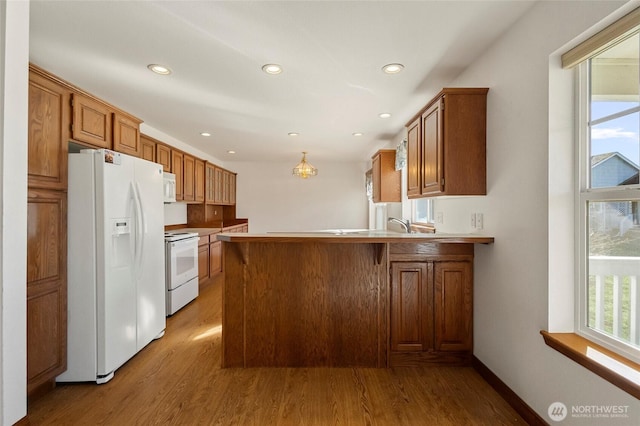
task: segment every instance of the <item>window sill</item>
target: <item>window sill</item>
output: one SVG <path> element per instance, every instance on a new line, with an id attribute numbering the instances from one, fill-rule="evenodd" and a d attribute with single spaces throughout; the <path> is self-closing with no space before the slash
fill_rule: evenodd
<path id="1" fill-rule="evenodd" d="M 436 231 L 435 227 L 433 223 L 412 223 L 411 225 L 411 229 L 413 232 L 424 233 L 435 233 Z"/>
<path id="2" fill-rule="evenodd" d="M 551 333 L 541 330 L 542 335 L 547 345 L 588 369 L 636 398 L 640 399 L 640 365 L 585 338 L 574 333 Z"/>

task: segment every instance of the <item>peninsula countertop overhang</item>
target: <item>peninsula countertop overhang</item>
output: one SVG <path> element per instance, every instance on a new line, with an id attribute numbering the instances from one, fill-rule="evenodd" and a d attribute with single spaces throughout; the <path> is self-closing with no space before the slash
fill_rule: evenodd
<path id="1" fill-rule="evenodd" d="M 310 231 L 300 232 L 271 232 L 264 234 L 232 233 L 217 234 L 216 238 L 221 241 L 235 243 L 258 242 L 280 242 L 301 243 L 305 242 L 330 243 L 437 243 L 490 244 L 494 242 L 494 237 L 475 234 L 426 233 L 401 233 L 388 231 L 370 230 L 337 230 Z"/>

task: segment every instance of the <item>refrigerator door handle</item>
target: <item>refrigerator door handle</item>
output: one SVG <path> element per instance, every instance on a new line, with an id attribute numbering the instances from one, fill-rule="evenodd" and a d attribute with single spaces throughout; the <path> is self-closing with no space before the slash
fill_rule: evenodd
<path id="1" fill-rule="evenodd" d="M 142 254 L 144 241 L 143 237 L 144 229 L 144 216 L 137 182 L 132 183 L 132 187 L 134 199 L 136 223 L 135 242 L 134 264 L 135 270 L 135 275 L 138 279 L 141 275 Z"/>
<path id="2" fill-rule="evenodd" d="M 138 182 L 135 182 L 136 192 L 138 200 L 138 203 L 140 211 L 141 223 L 141 227 L 139 232 L 140 242 L 140 255 L 139 259 L 140 261 L 138 267 L 141 272 L 142 268 L 142 255 L 144 252 L 145 240 L 144 236 L 147 231 L 147 224 L 144 206 L 143 205 L 140 188 Z"/>

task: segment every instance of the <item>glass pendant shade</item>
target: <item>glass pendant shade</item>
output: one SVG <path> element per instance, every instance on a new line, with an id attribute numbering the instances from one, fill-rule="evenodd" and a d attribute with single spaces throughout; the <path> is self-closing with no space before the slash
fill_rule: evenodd
<path id="1" fill-rule="evenodd" d="M 303 156 L 301 162 L 293 168 L 292 175 L 300 177 L 305 179 L 311 176 L 316 176 L 318 172 L 317 168 L 313 166 L 306 161 L 306 152 L 303 152 Z"/>

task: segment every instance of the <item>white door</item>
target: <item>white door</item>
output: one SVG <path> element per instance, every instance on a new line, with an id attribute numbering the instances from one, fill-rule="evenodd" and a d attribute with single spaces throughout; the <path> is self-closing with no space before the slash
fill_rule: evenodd
<path id="1" fill-rule="evenodd" d="M 136 337 L 137 314 L 136 289 L 134 278 L 135 219 L 134 166 L 132 157 L 101 150 L 95 154 L 96 187 L 97 239 L 97 272 L 98 364 L 98 376 L 111 373 L 129 359 L 137 352 Z"/>
<path id="2" fill-rule="evenodd" d="M 135 184 L 139 199 L 142 213 L 139 222 L 142 226 L 140 234 L 142 238 L 140 246 L 142 251 L 135 276 L 137 281 L 137 348 L 141 349 L 160 334 L 166 327 L 165 304 L 165 276 L 164 241 L 164 203 L 162 166 L 145 160 L 135 159 Z"/>

